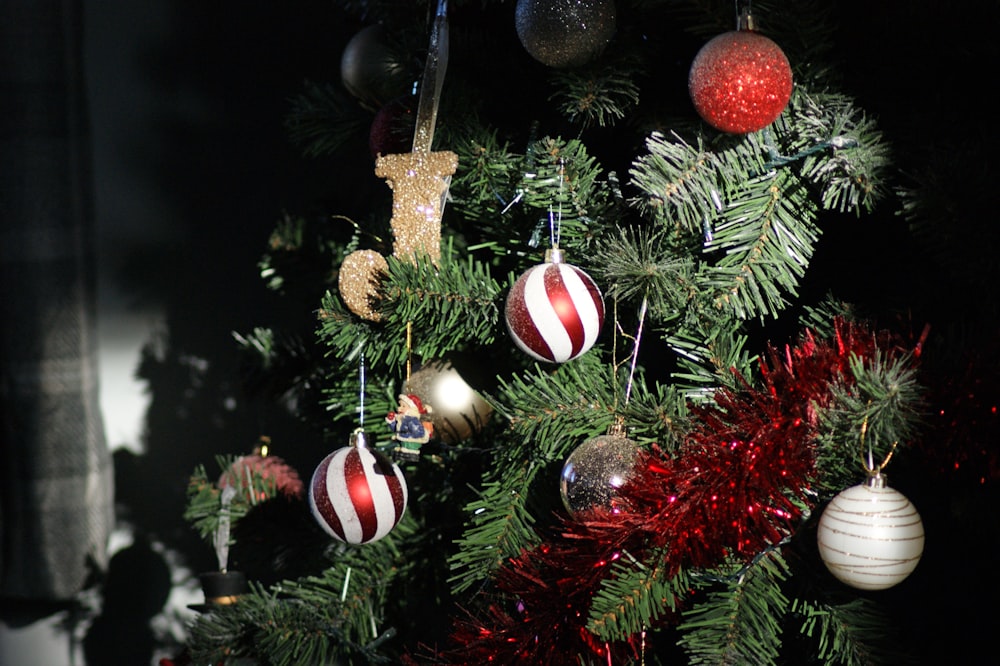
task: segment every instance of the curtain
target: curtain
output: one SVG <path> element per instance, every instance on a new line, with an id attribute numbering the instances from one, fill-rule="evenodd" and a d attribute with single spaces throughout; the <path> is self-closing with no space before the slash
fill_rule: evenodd
<path id="1" fill-rule="evenodd" d="M 92 192 L 82 48 L 81 0 L 5 0 L 0 3 L 0 598 L 31 600 L 66 600 L 80 592 L 93 569 L 106 567 L 107 541 L 113 522 L 113 475 L 99 406 Z"/>

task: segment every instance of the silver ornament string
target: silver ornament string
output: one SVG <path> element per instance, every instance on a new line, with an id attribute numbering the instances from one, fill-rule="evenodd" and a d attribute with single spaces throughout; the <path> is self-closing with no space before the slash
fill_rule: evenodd
<path id="1" fill-rule="evenodd" d="M 645 294 L 640 307 L 639 317 L 639 321 L 635 338 L 635 343 L 633 348 L 629 375 L 626 388 L 625 403 L 625 407 L 629 403 L 631 391 L 634 383 L 634 378 L 637 362 L 640 343 L 644 325 L 644 322 L 648 307 L 648 299 Z"/>
<path id="2" fill-rule="evenodd" d="M 748 0 L 741 8 L 741 0 L 734 0 L 734 7 L 737 18 L 737 30 L 756 30 L 756 25 L 753 17 L 752 0 Z"/>
<path id="3" fill-rule="evenodd" d="M 617 360 L 618 336 L 620 332 L 623 338 L 634 340 L 634 345 L 629 358 L 630 368 L 625 393 L 624 407 L 629 404 L 631 392 L 634 384 L 634 379 L 637 366 L 639 348 L 644 327 L 644 322 L 648 309 L 648 296 L 645 294 L 639 310 L 639 320 L 635 337 L 625 334 L 619 321 L 618 314 L 618 301 L 616 296 L 614 303 L 614 338 L 612 344 L 612 352 L 613 356 L 612 363 L 615 369 L 613 376 L 617 385 L 618 368 L 625 363 L 619 364 Z M 615 393 L 617 402 L 617 386 Z"/>
<path id="4" fill-rule="evenodd" d="M 342 587 L 341 595 L 340 600 L 343 603 L 346 599 L 348 591 L 352 570 L 351 566 L 348 564 L 346 571 Z"/>
<path id="5" fill-rule="evenodd" d="M 549 208 L 550 238 L 551 245 L 553 249 L 559 249 L 561 230 L 563 190 L 565 178 L 565 162 L 563 158 L 559 159 L 558 195 L 557 202 L 558 206 L 557 215 L 554 220 L 551 202 Z"/>
<path id="6" fill-rule="evenodd" d="M 439 0 L 431 34 L 420 91 L 412 151 L 416 153 L 426 153 L 430 152 L 435 126 L 440 97 L 448 62 L 449 35 L 447 17 L 447 0 Z"/>
<path id="7" fill-rule="evenodd" d="M 359 429 L 363 430 L 364 426 L 365 406 L 365 390 L 366 386 L 364 357 L 363 352 L 360 354 L 359 367 Z"/>

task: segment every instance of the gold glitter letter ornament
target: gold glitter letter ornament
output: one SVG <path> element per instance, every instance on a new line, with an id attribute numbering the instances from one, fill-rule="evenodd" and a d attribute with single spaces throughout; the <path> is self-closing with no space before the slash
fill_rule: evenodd
<path id="1" fill-rule="evenodd" d="M 351 253 L 345 258 L 339 271 L 338 285 L 341 296 L 346 306 L 355 314 L 370 321 L 378 321 L 381 317 L 373 308 L 378 286 L 379 276 L 388 273 L 388 265 L 384 257 L 373 250 L 359 250 Z"/>
<path id="2" fill-rule="evenodd" d="M 393 256 L 413 262 L 416 255 L 426 255 L 434 261 L 440 259 L 441 217 L 451 177 L 457 168 L 457 154 L 447 151 L 440 152 L 392 154 L 379 157 L 376 162 L 375 175 L 385 178 L 393 193 L 393 212 L 390 222 L 394 235 Z M 354 314 L 372 321 L 378 321 L 379 317 L 373 308 L 372 299 L 376 292 L 380 275 L 389 272 L 385 258 L 371 250 L 359 250 L 348 255 L 340 268 L 339 287 L 344 302 Z"/>
<path id="3" fill-rule="evenodd" d="M 435 261 L 440 258 L 441 218 L 451 176 L 457 168 L 457 154 L 447 151 L 426 153 L 414 152 L 381 156 L 376 160 L 375 175 L 386 179 L 388 185 L 393 191 L 393 212 L 390 222 L 394 235 L 393 256 L 414 262 L 414 255 L 426 255 Z"/>
<path id="4" fill-rule="evenodd" d="M 390 222 L 394 235 L 393 256 L 414 263 L 416 256 L 425 255 L 435 262 L 440 258 L 441 218 L 450 180 L 457 167 L 457 154 L 448 151 L 430 152 L 440 92 L 447 63 L 448 47 L 447 0 L 439 0 L 422 82 L 412 152 L 380 156 L 376 161 L 375 175 L 385 179 L 393 192 L 393 212 Z M 370 320 L 378 320 L 377 312 L 373 312 L 371 298 L 378 286 L 378 269 L 387 270 L 384 258 L 369 252 L 359 251 L 347 256 L 340 272 L 340 290 L 346 304 L 357 315 Z"/>

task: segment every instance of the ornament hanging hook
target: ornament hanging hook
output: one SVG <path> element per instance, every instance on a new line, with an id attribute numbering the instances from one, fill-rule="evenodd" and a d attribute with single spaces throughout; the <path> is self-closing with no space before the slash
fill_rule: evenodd
<path id="1" fill-rule="evenodd" d="M 863 466 L 870 478 L 880 478 L 883 470 L 888 464 L 893 456 L 898 444 L 898 441 L 893 442 L 888 452 L 880 464 L 876 466 L 874 462 L 874 451 L 870 441 L 866 445 L 865 441 L 868 428 L 868 414 L 866 413 L 860 429 L 861 456 Z"/>
<path id="2" fill-rule="evenodd" d="M 739 0 L 734 0 L 737 19 L 737 30 L 754 31 L 757 29 L 756 22 L 753 13 L 752 4 L 752 0 L 746 0 L 744 3 Z"/>
<path id="3" fill-rule="evenodd" d="M 550 248 L 546 250 L 546 263 L 559 263 L 563 261 L 564 257 L 563 253 L 559 246 L 561 230 L 562 214 L 562 198 L 565 170 L 565 160 L 560 156 L 559 163 L 559 169 L 558 182 L 559 188 L 557 213 L 553 214 L 553 209 L 551 201 L 549 205 L 549 216 Z"/>

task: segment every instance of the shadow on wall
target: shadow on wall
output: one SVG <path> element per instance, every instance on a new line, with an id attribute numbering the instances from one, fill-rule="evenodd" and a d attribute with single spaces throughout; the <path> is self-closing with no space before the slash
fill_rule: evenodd
<path id="1" fill-rule="evenodd" d="M 328 81 L 338 77 L 340 50 L 353 29 L 334 7 L 310 2 L 189 4 L 163 0 L 151 6 L 124 2 L 95 3 L 87 7 L 87 41 L 102 284 L 112 292 L 110 308 L 127 313 L 156 311 L 162 330 L 149 331 L 133 373 L 149 394 L 140 442 L 114 442 L 115 509 L 119 528 L 133 535 L 134 543 L 118 552 L 96 587 L 100 609 L 82 643 L 87 664 L 148 665 L 157 639 L 149 620 L 167 609 L 170 588 L 178 586 L 176 562 L 196 573 L 214 568 L 214 554 L 183 519 L 187 479 L 200 463 L 212 473 L 216 454 L 247 454 L 262 434 L 272 437 L 275 453 L 306 467 L 315 461 L 296 459 L 297 451 L 316 451 L 314 436 L 281 406 L 243 391 L 238 347 L 232 335 L 286 316 L 301 317 L 310 310 L 286 314 L 257 273 L 257 262 L 282 211 L 319 199 L 338 182 L 336 165 L 302 162 L 283 125 L 289 101 L 307 80 Z M 163 547 L 178 557 L 164 560 Z"/>
<path id="2" fill-rule="evenodd" d="M 153 549 L 146 539 L 138 538 L 133 544 L 117 552 L 111 558 L 102 587 L 103 603 L 101 612 L 92 622 L 83 640 L 83 652 L 86 664 L 106 664 L 135 665 L 152 663 L 156 641 L 150 622 L 165 606 L 172 586 L 170 569 L 164 557 Z"/>
<path id="3" fill-rule="evenodd" d="M 190 547 L 182 517 L 186 480 L 197 463 L 211 465 L 215 454 L 248 452 L 261 434 L 288 426 L 280 413 L 270 422 L 267 406 L 252 404 L 242 389 L 237 346 L 230 333 L 247 330 L 279 314 L 255 267 L 282 209 L 312 198 L 316 165 L 302 165 L 283 128 L 287 101 L 307 78 L 330 77 L 330 64 L 338 60 L 341 27 L 330 9 L 309 3 L 251 5 L 228 2 L 210 6 L 167 3 L 162 42 L 146 46 L 138 57 L 147 74 L 152 108 L 138 109 L 147 119 L 117 152 L 118 169 L 143 176 L 156 199 L 150 205 L 164 205 L 171 213 L 173 228 L 166 239 L 141 240 L 109 248 L 102 260 L 113 284 L 124 293 L 122 308 L 159 307 L 164 328 L 146 342 L 135 373 L 148 389 L 149 401 L 142 438 L 137 447 L 115 451 L 116 502 L 121 519 L 156 541 Z M 111 220 L 106 224 L 141 227 L 143 220 Z M 92 78 L 113 77 L 115 72 L 96 72 Z M 115 183 L 98 185 L 113 196 Z"/>

